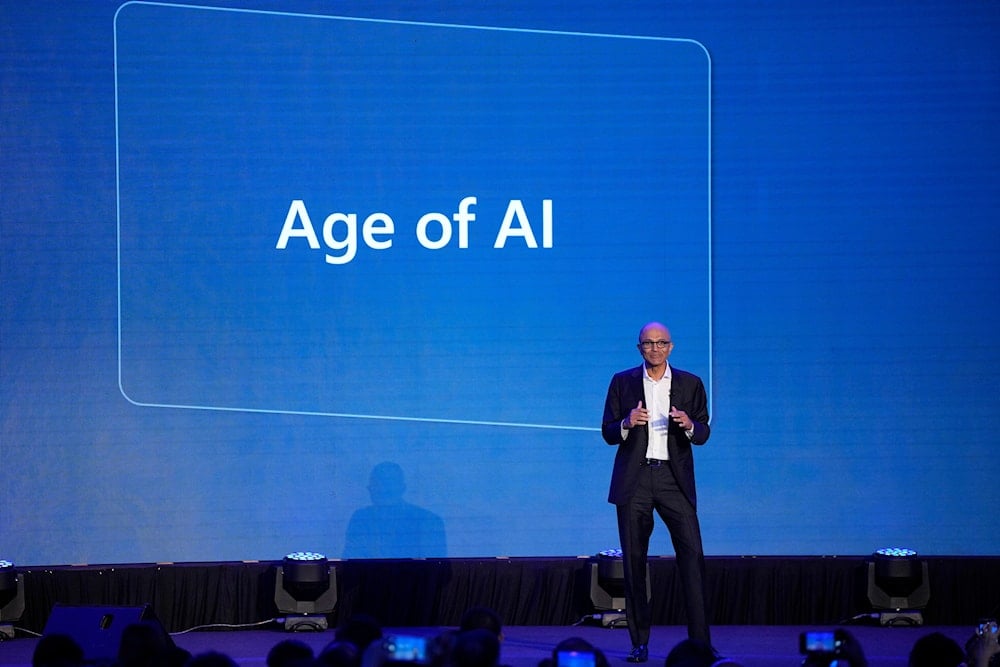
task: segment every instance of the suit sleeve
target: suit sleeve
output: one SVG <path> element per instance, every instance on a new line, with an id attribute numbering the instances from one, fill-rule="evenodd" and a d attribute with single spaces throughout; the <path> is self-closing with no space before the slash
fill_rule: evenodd
<path id="1" fill-rule="evenodd" d="M 692 400 L 692 409 L 688 415 L 692 420 L 694 427 L 694 432 L 690 440 L 692 444 L 699 445 L 703 444 L 708 440 L 710 435 L 709 416 L 707 408 L 707 397 L 704 385 L 700 378 L 694 377 L 697 383 Z"/>
<path id="2" fill-rule="evenodd" d="M 621 431 L 621 423 L 625 416 L 622 404 L 621 392 L 622 384 L 616 375 L 611 381 L 608 390 L 605 405 L 602 426 L 602 436 L 609 445 L 618 445 L 624 442 Z"/>

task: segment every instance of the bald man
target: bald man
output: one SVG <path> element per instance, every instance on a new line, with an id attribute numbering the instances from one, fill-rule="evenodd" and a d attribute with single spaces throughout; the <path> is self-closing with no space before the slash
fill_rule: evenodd
<path id="1" fill-rule="evenodd" d="M 662 323 L 652 322 L 642 326 L 636 347 L 643 359 L 642 365 L 615 374 L 610 383 L 605 404 L 602 428 L 603 439 L 610 445 L 617 446 L 608 500 L 616 506 L 624 569 L 626 612 L 632 648 L 627 658 L 628 662 L 646 662 L 652 614 L 646 592 L 646 576 L 649 541 L 654 525 L 654 512 L 659 515 L 667 527 L 674 548 L 688 622 L 688 637 L 711 644 L 705 587 L 705 562 L 698 519 L 692 446 L 705 444 L 710 434 L 706 393 L 701 379 L 690 373 L 671 367 L 668 360 L 674 346 L 669 330 Z"/>

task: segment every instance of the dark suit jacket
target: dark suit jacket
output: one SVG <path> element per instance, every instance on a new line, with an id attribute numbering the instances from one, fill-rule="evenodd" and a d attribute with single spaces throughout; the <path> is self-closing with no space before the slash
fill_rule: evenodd
<path id="1" fill-rule="evenodd" d="M 648 441 L 648 426 L 634 427 L 627 432 L 627 438 L 623 441 L 621 434 L 621 422 L 641 400 L 645 406 L 642 366 L 616 373 L 610 382 L 605 405 L 602 427 L 602 436 L 609 445 L 619 445 L 614 463 L 608 499 L 611 504 L 622 504 L 629 501 L 645 458 Z M 708 440 L 710 432 L 706 393 L 701 379 L 690 373 L 671 367 L 671 405 L 687 413 L 694 425 L 693 437 L 689 439 L 681 427 L 671 421 L 668 432 L 668 448 L 670 465 L 679 485 L 694 507 L 697 508 L 692 444 L 701 445 Z"/>

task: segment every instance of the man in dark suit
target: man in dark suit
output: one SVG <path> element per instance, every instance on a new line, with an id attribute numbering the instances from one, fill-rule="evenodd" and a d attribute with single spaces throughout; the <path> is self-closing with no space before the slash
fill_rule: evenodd
<path id="1" fill-rule="evenodd" d="M 647 554 L 656 511 L 667 526 L 674 547 L 687 616 L 689 637 L 710 643 L 706 596 L 704 555 L 697 513 L 692 445 L 705 444 L 710 434 L 706 393 L 702 381 L 693 374 L 671 367 L 667 360 L 674 347 L 669 331 L 663 324 L 652 322 L 641 328 L 637 347 L 645 362 L 640 366 L 614 374 L 607 391 L 601 434 L 608 444 L 617 446 L 608 500 L 616 506 L 624 569 L 626 612 L 632 646 L 628 662 L 645 662 L 648 658 L 651 613 L 646 586 Z"/>

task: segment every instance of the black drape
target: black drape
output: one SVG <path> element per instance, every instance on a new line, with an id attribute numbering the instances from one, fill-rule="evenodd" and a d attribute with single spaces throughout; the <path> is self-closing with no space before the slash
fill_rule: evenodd
<path id="1" fill-rule="evenodd" d="M 466 608 L 482 604 L 498 611 L 507 625 L 569 625 L 594 612 L 590 600 L 590 569 L 593 558 L 484 558 L 480 559 L 363 560 L 336 561 L 338 601 L 330 620 L 331 626 L 356 613 L 371 614 L 386 626 L 455 626 Z M 274 602 L 275 562 L 213 563 L 43 567 L 19 568 L 25 583 L 26 610 L 17 626 L 40 633 L 54 604 L 149 606 L 169 632 L 213 624 L 243 625 L 263 622 L 278 615 Z M 866 591 L 866 557 L 711 557 L 706 560 L 712 624 L 720 625 L 839 624 L 870 611 Z M 923 615 L 928 625 L 968 625 L 1000 612 L 1000 557 L 928 558 L 931 599 Z M 651 558 L 650 565 L 654 625 L 676 625 L 686 623 L 677 585 L 676 568 L 672 558 Z"/>

